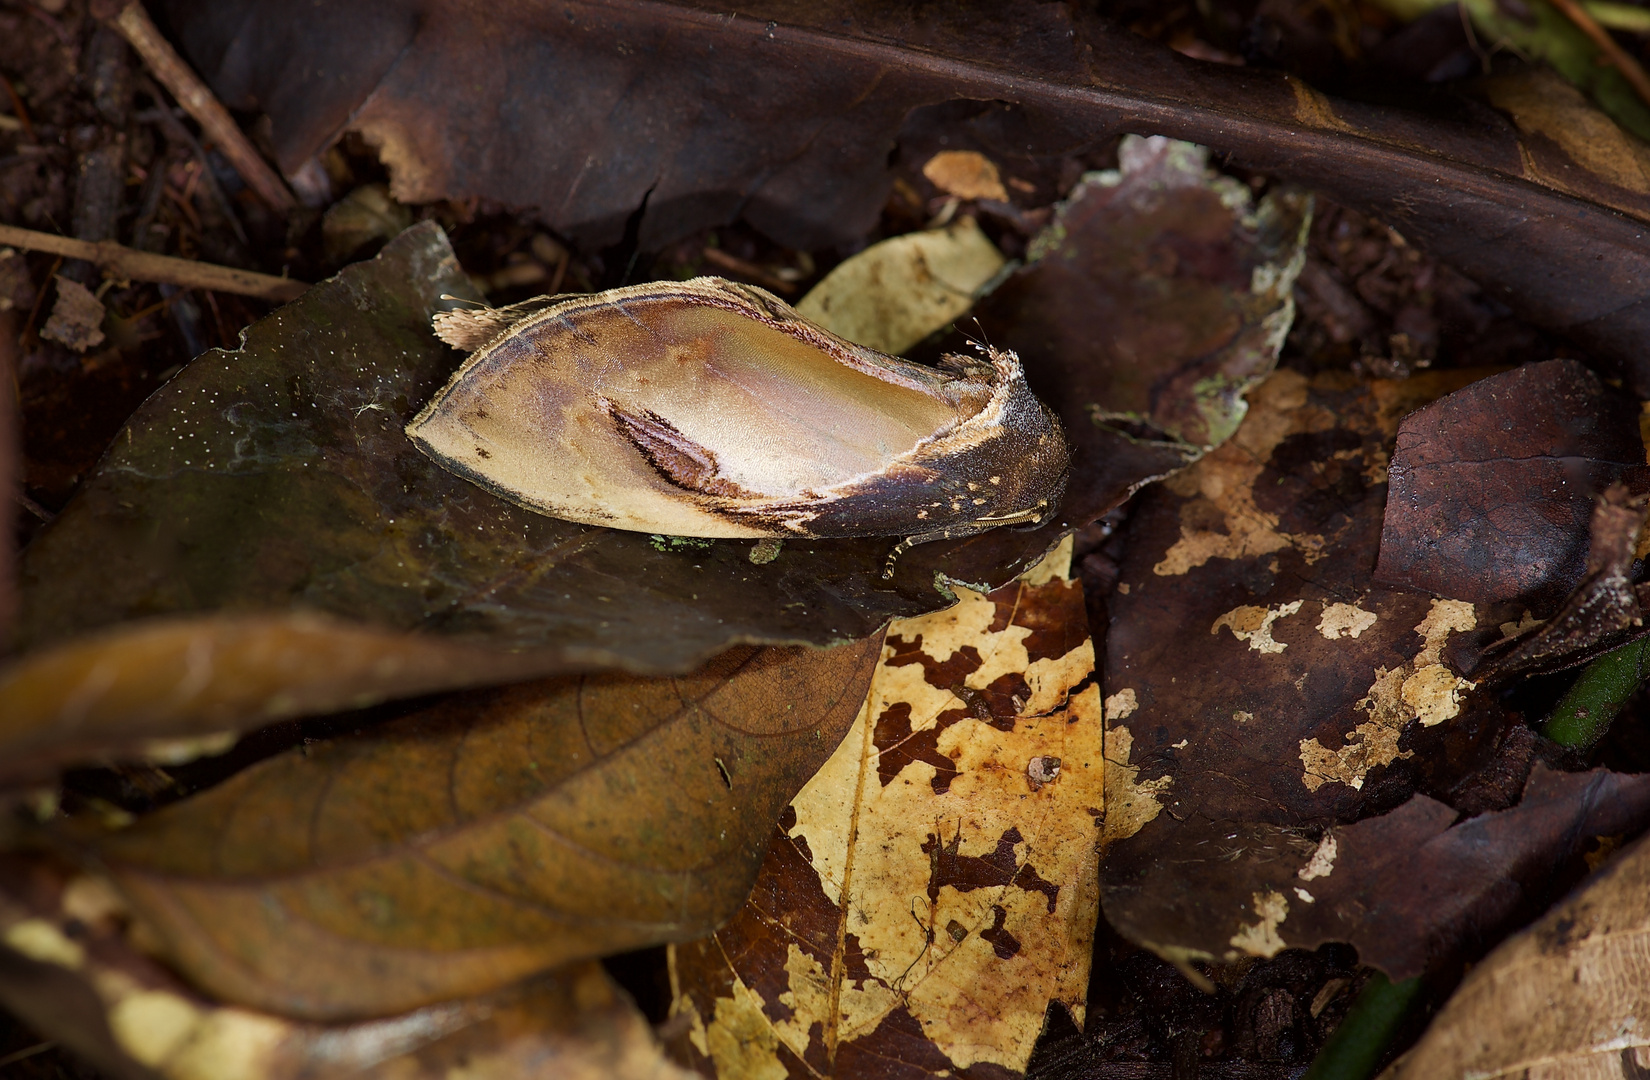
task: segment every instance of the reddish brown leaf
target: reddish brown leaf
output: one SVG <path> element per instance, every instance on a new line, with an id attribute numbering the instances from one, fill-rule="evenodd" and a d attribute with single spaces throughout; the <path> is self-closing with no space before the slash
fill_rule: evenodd
<path id="1" fill-rule="evenodd" d="M 1622 484 L 1605 491 L 1593 509 L 1588 541 L 1587 574 L 1554 617 L 1520 633 L 1517 625 L 1535 622 L 1526 611 L 1523 618 L 1515 618 L 1510 631 L 1505 624 L 1464 636 L 1446 650 L 1445 661 L 1458 671 L 1481 682 L 1501 683 L 1518 674 L 1550 672 L 1579 665 L 1649 631 L 1643 624 L 1643 604 L 1631 578 L 1650 500 L 1631 496 Z"/>
<path id="2" fill-rule="evenodd" d="M 864 235 L 889 191 L 888 151 L 916 109 L 960 100 L 1007 103 L 989 122 L 1004 163 L 1060 154 L 1124 131 L 1191 139 L 1383 218 L 1546 326 L 1561 330 L 1645 380 L 1641 347 L 1650 313 L 1641 288 L 1650 258 L 1642 227 L 1650 212 L 1634 141 L 1607 121 L 1585 125 L 1516 77 L 1483 88 L 1489 103 L 1444 95 L 1437 115 L 1329 99 L 1286 74 L 1193 61 L 1062 2 L 977 5 L 747 3 L 736 8 L 600 0 L 474 5 L 433 0 L 297 9 L 276 0 L 170 1 L 159 5 L 197 66 L 231 105 L 270 112 L 280 165 L 297 171 L 349 128 L 379 146 L 403 201 L 478 198 L 538 208 L 547 221 L 592 246 L 613 243 L 646 197 L 638 237 L 645 250 L 698 227 L 742 217 L 784 243 L 805 248 L 845 242 Z"/>
<path id="3" fill-rule="evenodd" d="M 828 651 L 737 648 L 694 676 L 651 681 L 615 676 L 557 680 L 459 696 L 363 734 L 265 761 L 219 786 L 91 843 L 83 851 L 120 887 L 181 971 L 215 996 L 267 1010 L 319 1019 L 385 1014 L 473 994 L 571 960 L 702 934 L 727 916 L 746 894 L 777 811 L 834 748 L 860 706 L 881 641 L 875 638 Z"/>
<path id="4" fill-rule="evenodd" d="M 1477 604 L 1514 601 L 1531 606 L 1537 615 L 1548 616 L 1585 575 L 1589 524 L 1595 498 L 1619 479 L 1641 488 L 1650 481 L 1634 403 L 1573 360 L 1527 365 L 1478 382 L 1408 416 L 1400 427 L 1390 467 L 1390 491 L 1375 576 L 1378 583 L 1411 588 Z"/>

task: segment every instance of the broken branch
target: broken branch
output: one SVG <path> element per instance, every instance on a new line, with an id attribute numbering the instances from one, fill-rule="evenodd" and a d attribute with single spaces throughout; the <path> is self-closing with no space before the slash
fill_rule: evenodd
<path id="1" fill-rule="evenodd" d="M 141 56 L 154 76 L 201 126 L 203 131 L 252 189 L 273 209 L 288 214 L 297 208 L 296 199 L 279 176 L 252 146 L 227 110 L 161 34 L 141 4 L 133 0 L 110 22 Z"/>
<path id="2" fill-rule="evenodd" d="M 26 250 L 41 251 L 90 262 L 109 274 L 122 278 L 226 292 L 277 302 L 292 301 L 309 287 L 306 283 L 287 278 L 134 250 L 110 241 L 96 243 L 0 224 L 0 243 Z"/>

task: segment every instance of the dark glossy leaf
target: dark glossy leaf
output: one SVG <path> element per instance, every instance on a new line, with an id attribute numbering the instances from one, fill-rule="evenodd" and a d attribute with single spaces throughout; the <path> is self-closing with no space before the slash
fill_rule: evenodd
<path id="1" fill-rule="evenodd" d="M 1516 626 L 1535 621 L 1509 608 L 1513 631 L 1497 626 L 1454 639 L 1444 653 L 1445 663 L 1479 682 L 1504 683 L 1515 675 L 1550 672 L 1576 666 L 1650 632 L 1643 622 L 1644 605 L 1632 577 L 1638 543 L 1650 506 L 1645 498 L 1631 496 L 1624 485 L 1616 485 L 1600 496 L 1592 512 L 1587 553 L 1587 574 L 1552 618 L 1519 634 Z"/>
<path id="2" fill-rule="evenodd" d="M 1588 531 L 1595 498 L 1619 480 L 1641 489 L 1650 482 L 1635 403 L 1575 361 L 1561 360 L 1524 366 L 1480 381 L 1415 412 L 1401 423 L 1390 467 L 1390 491 L 1374 580 L 1382 584 L 1407 587 L 1477 604 L 1516 602 L 1530 606 L 1538 616 L 1547 617 L 1587 572 Z"/>
<path id="3" fill-rule="evenodd" d="M 831 650 L 735 648 L 694 676 L 649 681 L 626 676 L 583 676 L 460 695 L 360 735 L 294 751 L 245 770 L 216 788 L 153 813 L 121 831 L 70 846 L 114 881 L 162 943 L 172 964 L 217 998 L 313 1020 L 382 1015 L 478 993 L 573 960 L 701 935 L 732 914 L 748 892 L 779 810 L 834 749 L 860 709 L 882 643 L 878 637 Z"/>
<path id="4" fill-rule="evenodd" d="M 977 5 L 747 3 L 739 7 L 581 0 L 548 6 L 516 0 L 480 8 L 447 0 L 408 0 L 292 6 L 275 0 L 159 3 L 195 63 L 231 105 L 270 113 L 279 163 L 291 173 L 351 128 L 379 146 L 403 201 L 478 197 L 538 208 L 546 221 L 588 244 L 612 244 L 647 196 L 638 236 L 645 250 L 696 228 L 742 217 L 785 244 L 810 248 L 859 238 L 873 221 L 889 189 L 888 154 L 914 110 L 952 101 L 1006 102 L 988 124 L 1011 157 L 1061 154 L 1127 131 L 1191 139 L 1382 218 L 1478 280 L 1540 324 L 1564 332 L 1650 386 L 1642 349 L 1650 319 L 1641 284 L 1650 273 L 1650 198 L 1640 146 L 1580 99 L 1556 98 L 1537 75 L 1500 78 L 1470 96 L 1435 95 L 1427 111 L 1331 100 L 1286 74 L 1192 61 L 1062 2 Z"/>

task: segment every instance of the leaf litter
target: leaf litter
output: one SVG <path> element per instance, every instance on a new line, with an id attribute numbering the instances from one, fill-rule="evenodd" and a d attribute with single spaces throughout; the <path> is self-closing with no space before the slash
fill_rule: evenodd
<path id="1" fill-rule="evenodd" d="M 1483 673 L 1459 661 L 1472 655 L 1462 649 L 1470 639 L 1473 650 L 1481 650 L 1484 642 L 1529 628 L 1536 621 L 1530 613 L 1513 612 L 1509 620 L 1499 608 L 1506 606 L 1475 603 L 1470 621 L 1461 609 L 1448 604 L 1460 598 L 1444 596 L 1445 606 L 1433 605 L 1414 627 L 1419 649 L 1390 683 L 1388 697 L 1404 705 L 1395 715 L 1399 718 L 1414 712 L 1407 735 L 1442 731 L 1449 745 L 1445 747 L 1443 767 L 1439 767 L 1430 748 L 1412 738 L 1401 739 L 1397 747 L 1400 754 L 1385 770 L 1376 766 L 1373 781 L 1364 773 L 1364 787 L 1380 788 L 1394 768 L 1414 769 L 1414 780 L 1429 794 L 1412 796 L 1397 813 L 1375 814 L 1358 823 L 1333 825 L 1326 834 L 1314 829 L 1291 831 L 1288 827 L 1243 824 L 1251 850 L 1271 848 L 1275 868 L 1294 869 L 1294 876 L 1284 872 L 1288 887 L 1252 888 L 1247 899 L 1239 897 L 1235 906 L 1254 916 L 1240 924 L 1238 937 L 1254 951 L 1267 951 L 1274 946 L 1293 945 L 1305 940 L 1301 932 L 1310 926 L 1313 914 L 1326 915 L 1342 902 L 1337 891 L 1370 876 L 1376 878 L 1375 892 L 1362 894 L 1362 899 L 1381 894 L 1380 873 L 1372 872 L 1369 854 L 1404 857 L 1405 844 L 1415 842 L 1414 838 L 1437 833 L 1435 840 L 1422 845 L 1435 852 L 1432 867 L 1440 867 L 1438 881 L 1467 865 L 1447 853 L 1450 844 L 1441 838 L 1455 837 L 1470 844 L 1473 836 L 1465 826 L 1482 827 L 1492 833 L 1504 816 L 1522 811 L 1549 813 L 1535 804 L 1551 805 L 1552 821 L 1561 823 L 1576 808 L 1575 799 L 1622 815 L 1620 820 L 1575 819 L 1566 827 L 1571 834 L 1595 827 L 1634 830 L 1633 816 L 1637 813 L 1631 781 L 1604 772 L 1589 779 L 1579 780 L 1547 772 L 1536 760 L 1553 760 L 1552 751 L 1533 740 L 1522 726 L 1510 725 L 1491 710 L 1485 710 L 1476 692 L 1462 687 L 1459 680 Z M 1608 501 L 1592 506 L 1593 535 L 1582 585 L 1565 601 L 1566 612 L 1547 624 L 1541 624 L 1523 640 L 1538 646 L 1544 658 L 1585 659 L 1585 650 L 1616 640 L 1609 635 L 1624 632 L 1619 619 L 1607 626 L 1597 620 L 1588 621 L 1591 612 L 1606 609 L 1630 622 L 1637 607 L 1630 580 L 1636 569 L 1622 551 L 1630 545 L 1623 537 L 1634 531 L 1641 518 L 1632 502 Z M 1141 699 L 1131 687 L 1107 696 L 1104 709 L 1112 730 L 1107 734 L 1108 766 L 1105 771 L 1106 812 L 1100 838 L 1126 846 L 1128 833 L 1164 817 L 1164 808 L 1174 812 L 1172 800 L 1177 782 L 1186 779 L 1185 774 L 1162 770 L 1162 748 L 1155 753 L 1141 754 L 1134 744 L 1143 736 L 1151 744 L 1150 733 L 1137 718 L 1135 732 L 1128 729 L 1129 718 L 1141 709 Z M 1391 373 L 1402 373 L 1403 368 L 1424 366 L 1433 354 L 1427 348 L 1429 328 L 1424 319 L 1418 323 L 1407 308 L 1397 313 L 1403 332 L 1386 341 L 1379 324 L 1394 313 L 1383 305 L 1388 300 L 1365 290 L 1366 278 L 1358 278 L 1354 303 L 1367 303 L 1376 318 L 1358 321 L 1358 308 L 1344 303 L 1347 294 L 1335 294 L 1336 283 L 1333 272 L 1327 277 L 1319 274 L 1301 295 L 1310 294 L 1317 303 L 1326 297 L 1335 302 L 1326 305 L 1337 312 L 1352 313 L 1354 330 L 1346 340 L 1358 342 L 1365 352 L 1355 363 L 1391 364 Z M 946 171 L 936 167 L 935 176 L 923 177 L 942 191 L 948 203 L 930 207 L 945 217 L 957 209 L 959 203 L 972 203 L 965 209 L 997 223 L 1014 220 L 1016 229 L 1027 232 L 1026 225 L 1047 210 L 1028 212 L 1010 205 L 997 204 L 996 194 L 1027 191 L 1044 183 L 1046 178 L 1034 171 L 982 169 L 980 163 L 993 164 L 982 155 L 979 160 L 949 160 Z M 1309 605 L 1302 599 L 1273 603 L 1254 595 L 1246 602 L 1224 609 L 1212 623 L 1210 641 L 1230 641 L 1243 648 L 1251 659 L 1276 658 L 1298 650 L 1304 642 L 1290 630 Z M 1521 137 L 1526 143 L 1524 160 L 1532 175 L 1545 177 L 1538 183 L 1567 184 L 1584 197 L 1593 181 L 1586 172 L 1563 172 L 1554 168 L 1564 154 L 1575 155 L 1581 145 L 1574 140 L 1562 142 L 1559 157 L 1535 135 L 1553 127 L 1551 123 L 1526 107 L 1529 101 L 1510 91 L 1500 94 L 1496 103 L 1518 118 Z M 1326 641 L 1357 642 L 1370 635 L 1382 633 L 1378 614 L 1351 603 L 1342 605 L 1324 604 L 1316 622 L 1317 631 Z M 1268 1060 L 1281 1053 L 1286 1061 L 1289 1051 L 1277 1041 L 1279 1028 L 1271 1020 L 1261 1022 L 1260 1015 L 1276 1013 L 1276 996 L 1283 990 L 1264 990 L 1255 1005 L 1255 1035 L 1246 1034 L 1245 1020 L 1228 1021 L 1228 1031 L 1237 1031 L 1244 1054 L 1259 1053 Z M 1529 831 L 1526 818 L 1505 817 L 1506 827 L 1529 841 L 1515 859 L 1523 859 L 1526 866 L 1539 866 L 1543 859 L 1553 860 L 1555 850 L 1543 836 L 1544 825 Z M 1028 761 L 1023 775 L 1028 792 L 1037 793 L 1060 787 L 1063 769 L 1052 754 L 1037 754 Z M 1494 924 L 1496 920 L 1473 906 L 1478 903 L 1467 889 L 1462 891 L 1463 904 L 1475 933 L 1484 933 L 1484 927 Z M 148 747 L 154 753 L 187 754 L 209 749 L 210 738 L 202 743 L 197 735 L 175 742 L 171 748 Z M 1585 539 L 1577 549 L 1577 523 L 1586 519 L 1588 500 L 1579 500 L 1580 512 L 1572 512 L 1570 527 L 1565 534 L 1572 553 L 1571 567 L 1577 566 L 1572 552 L 1588 548 Z M 1533 877 L 1515 874 L 1526 901 L 1533 902 L 1551 884 L 1538 873 Z M 1385 791 L 1377 790 L 1365 808 L 1381 809 L 1403 794 L 1403 786 L 1388 783 Z M 1396 828 L 1402 820 L 1409 839 L 1397 845 L 1384 844 L 1377 835 L 1379 828 Z M 57 748 L 63 758 L 84 757 L 89 748 L 111 745 L 94 733 L 79 749 Z M 1352 787 L 1347 778 L 1358 779 L 1356 764 L 1335 754 L 1336 761 L 1352 766 L 1346 777 L 1326 779 L 1320 787 L 1331 790 L 1337 786 Z M 1445 921 L 1437 939 L 1445 942 L 1438 955 L 1449 954 L 1459 933 Z M 1291 530 L 1280 520 L 1272 530 L 1292 545 L 1297 541 L 1310 538 L 1310 534 Z M 1271 960 L 1250 970 L 1260 974 L 1290 962 L 1291 951 L 1287 949 Z M 1506 869 L 1488 868 L 1486 880 L 1471 883 L 1494 893 L 1497 875 Z M 1608 173 L 1607 154 L 1589 156 L 1589 169 L 1597 167 Z M 1206 542 L 1218 543 L 1213 538 L 1229 520 L 1203 529 Z M 1003 235 L 1004 252 L 1017 255 L 1020 250 L 1011 236 Z M 1295 887 L 1315 894 L 1312 902 L 1297 896 L 1290 900 L 1288 891 Z M 1361 829 L 1367 823 L 1372 831 L 1365 838 L 1366 857 L 1359 858 Z M 1449 815 L 1457 811 L 1478 815 L 1451 826 Z M 1578 112 L 1579 119 L 1569 125 L 1573 130 L 1584 130 L 1591 117 Z M 1209 1038 L 1220 1034 L 1218 1027 L 1203 1036 L 1204 1056 L 1210 1053 Z M 1327 752 L 1335 745 L 1333 734 L 1326 732 L 1320 746 Z M 1261 513 L 1273 508 L 1266 498 L 1254 499 Z M 429 654 L 404 662 L 409 668 L 430 660 Z M 317 647 L 308 654 L 309 660 L 326 656 L 326 649 Z M 1597 796 L 1607 788 L 1618 796 L 1600 801 Z M 1259 537 L 1266 544 L 1278 539 L 1262 530 Z M 1438 716 L 1439 722 L 1429 728 L 1419 720 Z M 1390 362 L 1371 350 L 1390 349 Z M 65 923 L 67 938 L 78 932 L 72 923 Z M 1217 553 L 1206 557 L 1204 566 L 1223 557 Z M 1613 144 L 1606 139 L 1596 143 L 1608 152 Z M 1393 248 L 1403 248 L 1403 242 L 1394 233 Z M 1314 1019 L 1320 1014 L 1316 998 L 1311 1009 Z M 1330 983 L 1325 984 L 1318 997 L 1330 994 Z M 1288 548 L 1277 548 L 1272 551 L 1288 557 Z M 1258 367 L 1251 373 L 1258 378 L 1265 372 Z M 1128 432 L 1139 435 L 1141 428 L 1124 428 Z M 1027 185 L 1020 177 L 1029 176 L 1035 183 Z M 1324 897 L 1332 898 L 1323 908 L 1310 906 L 1325 903 Z M 1447 717 L 1450 707 L 1458 707 L 1455 715 Z M 134 655 L 127 662 L 135 666 L 139 662 Z M 1542 627 L 1547 627 L 1547 639 L 1542 641 Z M 1284 899 L 1282 904 L 1271 893 L 1279 893 Z M 958 178 L 971 176 L 973 185 Z M 669 549 L 674 546 L 663 541 L 659 546 Z M 1580 638 L 1587 638 L 1580 648 L 1575 645 Z M 488 678 L 509 677 L 497 672 Z M 994 177 L 997 187 L 984 182 Z M 1419 300 L 1424 306 L 1428 301 L 1424 294 Z M 28 940 L 29 930 L 18 940 Z M 1066 186 L 1063 181 L 1057 190 L 1063 192 Z M 1364 878 L 1360 878 L 1359 867 L 1364 867 Z M 935 924 L 931 921 L 927 927 L 932 933 Z M 1012 154 L 1004 160 L 1019 161 Z M 1443 803 L 1430 796 L 1442 795 Z M 1563 765 L 1574 769 L 1573 760 Z M 495 275 L 500 282 L 508 275 Z M 996 122 L 994 112 L 987 121 Z M 559 282 L 562 269 L 555 271 Z M 1380 950 L 1371 945 L 1372 955 Z M 1426 395 L 1412 395 L 1414 401 Z M 1334 771 L 1326 760 L 1325 769 Z M 546 255 L 552 265 L 556 258 Z M 1577 791 L 1593 793 L 1576 796 Z M 41 939 L 50 943 L 49 934 Z M 1426 239 L 1425 229 L 1418 234 Z M 1420 352 L 1413 351 L 1418 341 Z M 1106 599 L 1097 602 L 1103 608 Z M 1180 1053 L 1177 1042 L 1176 1060 Z"/>

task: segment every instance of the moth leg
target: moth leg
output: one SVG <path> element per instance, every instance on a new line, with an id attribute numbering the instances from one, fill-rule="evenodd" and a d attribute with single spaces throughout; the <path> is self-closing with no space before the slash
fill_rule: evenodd
<path id="1" fill-rule="evenodd" d="M 904 538 L 896 545 L 887 558 L 881 578 L 889 581 L 892 577 L 897 559 L 907 551 L 918 545 L 935 541 L 971 536 L 1001 526 L 1041 521 L 1048 511 L 1045 505 L 998 516 L 989 516 Z"/>

